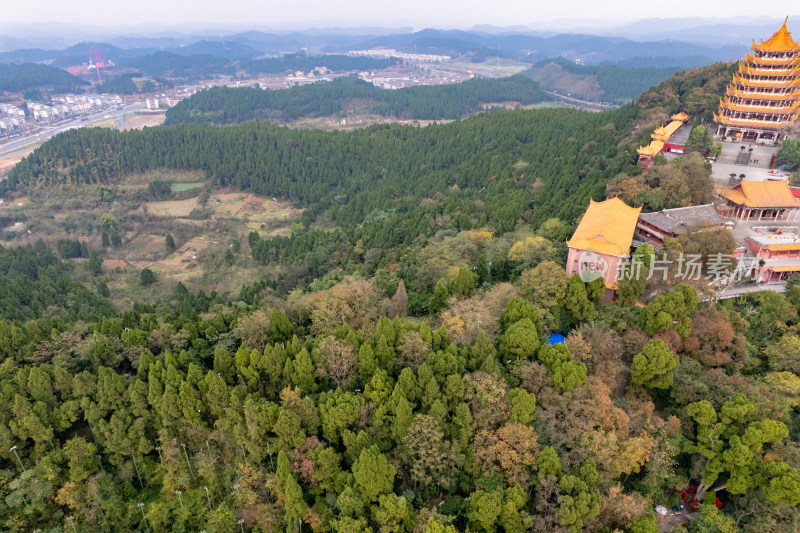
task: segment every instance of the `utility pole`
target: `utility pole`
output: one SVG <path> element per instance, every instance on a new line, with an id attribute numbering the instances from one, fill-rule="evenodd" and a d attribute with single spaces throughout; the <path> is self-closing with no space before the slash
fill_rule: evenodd
<path id="1" fill-rule="evenodd" d="M 209 490 L 207 486 L 204 487 L 206 493 L 210 511 L 213 511 L 209 493 Z"/>
<path id="2" fill-rule="evenodd" d="M 184 507 L 182 501 L 182 496 L 181 498 L 182 491 L 178 490 L 177 490 L 174 492 L 178 495 L 181 508 L 183 511 Z"/>
<path id="3" fill-rule="evenodd" d="M 183 442 L 181 445 L 183 449 L 184 453 L 186 459 L 190 474 L 190 478 L 194 477 L 193 471 L 189 460 L 188 455 L 186 448 L 186 446 Z"/>
<path id="4" fill-rule="evenodd" d="M 146 529 L 147 532 L 149 533 L 149 528 L 144 511 L 144 503 L 139 502 L 137 505 L 140 509 Z"/>
<path id="5" fill-rule="evenodd" d="M 244 521 L 243 519 L 239 519 L 237 523 L 239 524 L 241 529 L 241 533 L 244 533 L 244 530 L 243 525 Z"/>
<path id="6" fill-rule="evenodd" d="M 159 456 L 160 464 L 163 465 L 163 459 L 161 453 L 161 448 L 160 446 L 156 446 L 155 448 L 157 451 Z"/>
<path id="7" fill-rule="evenodd" d="M 74 522 L 74 517 L 70 516 L 66 517 L 68 518 L 66 519 L 70 521 L 74 533 L 78 533 L 77 532 Z"/>
<path id="8" fill-rule="evenodd" d="M 16 457 L 24 473 L 26 470 L 16 450 L 17 446 L 16 445 L 9 449 L 12 451 Z"/>
<path id="9" fill-rule="evenodd" d="M 136 464 L 135 456 L 132 456 L 133 464 L 134 464 L 137 475 L 137 479 L 138 477 L 140 484 L 140 486 L 143 490 L 143 485 L 142 481 L 138 467 L 137 462 Z"/>

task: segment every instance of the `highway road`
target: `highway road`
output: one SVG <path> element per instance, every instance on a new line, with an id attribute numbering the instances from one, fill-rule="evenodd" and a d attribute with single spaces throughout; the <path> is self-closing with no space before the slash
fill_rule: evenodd
<path id="1" fill-rule="evenodd" d="M 144 103 L 136 103 L 125 106 L 120 109 L 109 109 L 103 110 L 88 116 L 75 118 L 55 125 L 49 126 L 45 129 L 35 134 L 28 135 L 4 144 L 0 145 L 0 157 L 8 155 L 34 143 L 46 140 L 69 128 L 84 127 L 95 121 L 101 120 L 108 115 L 113 116 L 131 113 L 144 106 Z"/>

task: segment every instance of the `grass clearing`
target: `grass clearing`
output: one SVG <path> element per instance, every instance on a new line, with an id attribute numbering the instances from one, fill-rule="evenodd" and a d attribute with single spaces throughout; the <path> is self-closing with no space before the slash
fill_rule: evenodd
<path id="1" fill-rule="evenodd" d="M 181 191 L 189 190 L 201 187 L 205 184 L 202 182 L 196 182 L 194 183 L 173 183 L 172 190 L 176 192 Z"/>
<path id="2" fill-rule="evenodd" d="M 116 129 L 120 127 L 119 119 L 115 116 L 102 119 L 87 124 L 87 127 L 96 127 L 105 128 Z"/>
<path id="3" fill-rule="evenodd" d="M 125 175 L 119 183 L 120 187 L 125 186 L 147 186 L 150 182 L 155 180 L 171 182 L 177 184 L 182 184 L 186 183 L 203 185 L 204 172 L 200 171 L 188 171 L 168 169 L 154 169 L 143 172 L 133 173 Z"/>
<path id="4" fill-rule="evenodd" d="M 175 217 L 179 218 L 188 216 L 193 210 L 199 206 L 198 198 L 188 198 L 190 199 L 178 200 L 152 201 L 145 203 L 148 212 L 154 215 L 165 217 Z"/>
<path id="5" fill-rule="evenodd" d="M 136 130 L 140 130 L 146 127 L 156 127 L 162 125 L 166 118 L 165 113 L 150 113 L 146 114 L 142 113 L 125 114 L 123 117 L 125 124 L 121 131 Z"/>

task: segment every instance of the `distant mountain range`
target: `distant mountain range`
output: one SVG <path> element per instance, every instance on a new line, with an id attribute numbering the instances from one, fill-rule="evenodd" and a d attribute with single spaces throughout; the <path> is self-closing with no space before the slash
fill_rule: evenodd
<path id="1" fill-rule="evenodd" d="M 167 52 L 183 56 L 213 56 L 227 60 L 243 62 L 264 57 L 304 51 L 312 54 L 345 52 L 349 50 L 383 47 L 412 52 L 465 56 L 477 61 L 487 57 L 505 57 L 535 63 L 545 58 L 562 57 L 592 65 L 613 64 L 637 67 L 676 67 L 685 68 L 740 58 L 753 39 L 768 38 L 783 21 L 768 19 L 738 19 L 648 19 L 611 27 L 575 27 L 557 32 L 543 28 L 534 30 L 524 27 L 502 28 L 478 26 L 468 30 L 425 29 L 420 31 L 373 28 L 338 28 L 305 30 L 296 32 L 234 31 L 230 28 L 217 29 L 195 28 L 194 33 L 184 26 L 177 29 L 153 28 L 138 35 L 126 35 L 122 32 L 110 38 L 109 30 L 83 29 L 82 35 L 97 36 L 103 34 L 107 37 L 71 45 L 69 29 L 54 30 L 49 38 L 41 29 L 51 27 L 46 24 L 28 32 L 22 27 L 6 30 L 10 35 L 0 37 L 0 63 L 42 62 L 63 67 L 87 62 L 93 45 L 102 49 L 104 56 L 115 61 L 137 58 L 159 52 Z"/>
<path id="2" fill-rule="evenodd" d="M 630 61 L 658 67 L 671 66 L 687 67 L 740 58 L 748 44 L 717 46 L 673 40 L 637 41 L 625 38 L 582 34 L 560 34 L 552 36 L 543 36 L 524 34 L 495 34 L 472 31 L 429 29 L 411 33 L 376 36 L 311 35 L 303 33 L 277 34 L 252 31 L 216 37 L 198 39 L 170 38 L 118 38 L 108 42 L 84 42 L 60 49 L 24 48 L 0 53 L 0 63 L 45 62 L 62 67 L 88 62 L 91 47 L 100 47 L 105 57 L 115 61 L 148 55 L 158 51 L 163 51 L 185 56 L 207 54 L 233 61 L 246 61 L 261 57 L 304 51 L 312 53 L 341 53 L 349 50 L 385 47 L 411 52 L 474 57 L 475 61 L 487 57 L 506 57 L 533 63 L 546 58 L 561 56 L 588 64 L 613 64 Z"/>

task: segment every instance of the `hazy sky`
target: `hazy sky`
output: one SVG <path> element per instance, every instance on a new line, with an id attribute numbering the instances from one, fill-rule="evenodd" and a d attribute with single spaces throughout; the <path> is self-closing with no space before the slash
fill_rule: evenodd
<path id="1" fill-rule="evenodd" d="M 777 0 L 755 3 L 751 0 L 731 0 L 713 2 L 692 0 L 673 0 L 667 3 L 636 0 L 574 0 L 570 1 L 536 0 L 396 0 L 391 2 L 378 0 L 172 0 L 4 0 L 0 9 L 0 22 L 56 22 L 108 26 L 136 25 L 149 22 L 165 25 L 198 22 L 278 29 L 362 25 L 461 28 L 477 24 L 508 25 L 541 25 L 545 21 L 559 20 L 562 27 L 565 19 L 576 19 L 576 26 L 599 25 L 611 20 L 621 23 L 642 18 L 745 16 L 781 17 L 800 12 L 798 0 Z M 664 5 L 670 9 L 656 10 Z"/>

